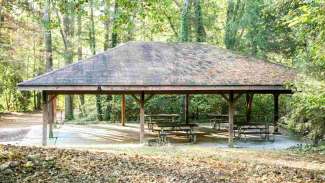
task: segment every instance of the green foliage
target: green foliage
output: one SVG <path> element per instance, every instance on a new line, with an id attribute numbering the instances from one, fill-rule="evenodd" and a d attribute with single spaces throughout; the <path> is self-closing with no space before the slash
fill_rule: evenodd
<path id="1" fill-rule="evenodd" d="M 304 77 L 298 81 L 295 85 L 297 92 L 293 94 L 292 101 L 292 107 L 293 109 L 289 115 L 284 119 L 288 124 L 289 128 L 302 134 L 308 136 L 312 139 L 314 144 L 316 144 L 324 137 L 325 133 L 325 83 L 323 82 L 308 78 Z"/>
<path id="2" fill-rule="evenodd" d="M 297 91 L 293 96 L 293 100 L 292 111 L 287 119 L 289 127 L 290 128 L 310 137 L 315 145 L 325 136 L 325 58 L 324 54 L 325 44 L 324 45 L 325 37 L 325 27 L 324 23 L 325 15 L 324 2 L 318 1 L 311 1 L 304 3 L 295 2 L 300 5 L 293 9 L 291 9 L 285 18 L 286 22 L 284 24 L 294 30 L 296 39 L 304 43 L 296 49 L 294 59 L 296 62 L 298 67 L 304 75 L 299 78 L 295 84 Z"/>
<path id="3" fill-rule="evenodd" d="M 238 39 L 240 27 L 239 22 L 240 24 L 240 16 L 241 18 L 244 10 L 244 3 L 240 0 L 228 0 L 227 3 L 227 13 L 225 29 L 225 33 L 224 42 L 227 49 L 234 49 L 236 48 Z"/>
<path id="4" fill-rule="evenodd" d="M 325 15 L 324 2 L 318 1 L 310 1 L 288 0 L 281 1 L 269 0 L 248 1 L 234 0 L 228 0 L 227 15 L 225 30 L 225 44 L 227 48 L 237 50 L 248 53 L 252 55 L 269 59 L 274 62 L 280 62 L 290 66 L 295 66 L 305 75 L 298 79 L 294 86 L 299 91 L 292 96 L 291 113 L 284 119 L 289 123 L 288 127 L 304 135 L 308 135 L 316 144 L 324 135 L 325 126 L 324 113 L 324 97 L 325 59 L 324 54 L 325 46 L 324 42 L 325 28 Z M 254 100 L 255 109 L 270 114 L 272 108 L 259 105 L 267 97 L 263 97 Z M 269 103 L 273 101 L 268 99 Z"/>
<path id="5" fill-rule="evenodd" d="M 280 54 L 287 58 L 293 55 L 299 41 L 295 39 L 291 28 L 283 24 L 283 17 L 289 12 L 293 5 L 289 3 L 272 0 L 242 1 L 240 0 L 234 1 L 228 1 L 227 18 L 225 29 L 225 44 L 227 48 L 237 50 L 248 53 L 255 56 L 264 57 L 268 57 L 272 53 Z"/>
<path id="6" fill-rule="evenodd" d="M 304 154 L 308 154 L 312 153 L 317 154 L 325 155 L 325 143 L 322 143 L 317 146 L 309 144 L 300 144 L 296 146 L 294 146 L 288 149 L 294 152 Z"/>
<path id="7" fill-rule="evenodd" d="M 312 1 L 312 2 L 301 5 L 300 7 L 294 10 L 291 10 L 285 18 L 286 22 L 285 21 L 286 25 L 293 28 L 295 32 L 295 37 L 300 40 L 304 43 L 297 51 L 297 61 L 302 65 L 301 69 L 307 73 L 312 75 L 313 77 L 318 78 L 324 81 L 325 75 L 325 42 L 324 44 L 325 36 L 325 2 Z"/>
<path id="8" fill-rule="evenodd" d="M 16 71 L 14 70 L 13 66 L 8 64 L 3 64 L 5 65 L 0 65 L 0 86 L 1 84 L 0 92 L 1 100 L 4 101 L 4 106 L 0 107 L 0 109 L 2 108 L 3 110 L 10 111 L 14 110 L 15 111 L 28 111 L 30 106 L 29 107 L 30 102 L 29 97 L 31 96 L 29 92 L 21 92 L 17 90 L 16 84 L 22 81 L 21 75 Z"/>

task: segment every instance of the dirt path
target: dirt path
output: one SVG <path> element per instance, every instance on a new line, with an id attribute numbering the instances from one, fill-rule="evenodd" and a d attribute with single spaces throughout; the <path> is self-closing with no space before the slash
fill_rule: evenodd
<path id="1" fill-rule="evenodd" d="M 41 123 L 41 114 L 39 113 L 17 113 L 15 112 L 11 113 L 6 113 L 0 116 L 0 142 L 13 142 L 22 140 L 29 132 L 32 127 L 36 125 L 40 125 Z"/>
<path id="2" fill-rule="evenodd" d="M 40 125 L 41 123 L 42 117 L 41 113 L 35 112 L 37 113 L 19 113 L 14 112 L 10 113 L 7 113 L 3 114 L 0 118 L 0 129 L 3 128 L 23 128 L 30 127 L 36 125 Z"/>

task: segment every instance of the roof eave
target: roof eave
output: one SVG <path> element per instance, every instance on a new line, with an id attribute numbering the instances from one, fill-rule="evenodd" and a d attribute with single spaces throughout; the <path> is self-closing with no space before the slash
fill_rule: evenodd
<path id="1" fill-rule="evenodd" d="M 36 85 L 38 86 L 28 85 L 19 85 L 18 89 L 22 91 L 31 91 L 29 90 L 45 91 L 55 93 L 69 93 L 73 94 L 84 93 L 137 93 L 141 92 L 156 93 L 202 93 L 225 92 L 251 92 L 272 93 L 276 92 L 281 93 L 291 93 L 293 92 L 284 85 L 220 85 L 210 86 L 212 85 L 204 86 L 197 86 L 183 85 L 185 86 L 176 85 L 160 86 L 130 85 L 108 86 L 87 85 L 64 86 L 65 85 L 58 86 Z"/>

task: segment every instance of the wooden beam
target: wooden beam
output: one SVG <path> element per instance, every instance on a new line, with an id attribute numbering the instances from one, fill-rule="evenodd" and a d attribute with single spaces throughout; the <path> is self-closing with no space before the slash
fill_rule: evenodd
<path id="1" fill-rule="evenodd" d="M 224 94 L 222 93 L 219 95 L 223 96 L 221 97 L 225 99 L 228 104 L 229 102 L 229 98 Z"/>
<path id="2" fill-rule="evenodd" d="M 139 100 L 134 94 L 130 95 L 133 97 L 131 98 L 134 98 L 137 103 L 140 104 L 141 104 L 140 98 Z"/>
<path id="3" fill-rule="evenodd" d="M 234 98 L 234 103 L 236 103 L 238 99 L 242 96 L 243 93 L 241 93 L 237 94 Z"/>
<path id="4" fill-rule="evenodd" d="M 278 123 L 277 125 L 279 118 L 279 94 L 275 93 L 277 94 L 273 94 L 274 102 L 274 107 L 273 118 L 274 132 L 277 133 L 278 133 Z"/>
<path id="5" fill-rule="evenodd" d="M 42 93 L 42 102 L 43 116 L 43 120 L 42 137 L 42 145 L 45 146 L 47 145 L 47 132 L 48 134 L 47 130 L 48 120 L 49 115 L 48 108 L 48 96 L 46 92 L 44 90 Z"/>
<path id="6" fill-rule="evenodd" d="M 242 96 L 242 93 L 237 94 L 236 96 L 232 95 L 234 96 L 233 101 L 235 103 L 236 103 L 238 99 Z M 225 94 L 221 93 L 220 95 L 223 97 L 221 98 L 224 98 L 228 104 L 230 102 L 230 98 L 228 98 Z"/>
<path id="7" fill-rule="evenodd" d="M 126 117 L 125 113 L 126 109 L 126 101 L 124 93 L 122 96 L 121 105 L 121 125 L 124 126 L 125 126 Z"/>
<path id="8" fill-rule="evenodd" d="M 189 116 L 188 118 L 189 114 L 189 94 L 186 94 L 185 97 L 185 106 L 184 104 L 185 109 L 184 112 L 185 110 L 184 116 L 185 114 L 185 121 L 187 125 L 189 122 Z"/>
<path id="9" fill-rule="evenodd" d="M 229 115 L 228 113 L 229 121 L 229 128 L 228 132 L 229 130 L 228 145 L 229 147 L 233 147 L 234 145 L 233 141 L 234 133 L 234 113 L 235 109 L 234 100 L 234 94 L 232 93 L 229 94 L 229 98 L 228 107 L 229 107 L 228 111 Z"/>
<path id="10" fill-rule="evenodd" d="M 144 106 L 144 98 L 145 96 L 143 92 L 142 92 L 140 96 L 140 143 L 143 144 L 144 142 L 144 113 L 145 115 Z"/>
<path id="11" fill-rule="evenodd" d="M 277 85 L 253 86 L 255 85 L 247 86 L 190 86 L 192 85 L 184 86 L 173 86 L 169 85 L 153 86 L 144 85 L 132 86 L 100 86 L 100 90 L 98 86 L 75 86 L 71 85 L 69 86 L 56 85 L 48 86 L 18 85 L 18 90 L 36 90 L 43 91 L 54 92 L 62 94 L 103 94 L 124 94 L 128 93 L 137 94 L 143 91 L 147 93 L 155 93 L 178 94 L 184 94 L 188 93 L 190 94 L 195 93 L 200 94 L 211 93 L 219 93 L 240 92 L 268 93 L 268 94 L 277 93 L 287 93 L 289 94 L 293 92 L 292 90 L 288 89 L 283 85 Z"/>
<path id="12" fill-rule="evenodd" d="M 156 96 L 153 94 L 151 94 L 147 97 L 146 98 L 144 101 L 145 103 L 150 100 L 153 96 Z"/>

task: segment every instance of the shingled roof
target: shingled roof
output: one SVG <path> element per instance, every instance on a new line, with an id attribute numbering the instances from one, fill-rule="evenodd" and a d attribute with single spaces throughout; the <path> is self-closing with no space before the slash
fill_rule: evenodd
<path id="1" fill-rule="evenodd" d="M 18 85 L 20 89 L 25 90 L 39 89 L 40 90 L 74 90 L 70 86 L 78 87 L 82 90 L 155 90 L 175 90 L 187 89 L 191 86 L 193 90 L 205 87 L 210 89 L 223 90 L 227 89 L 231 90 L 235 88 L 242 87 L 246 90 L 257 88 L 262 88 L 278 90 L 285 90 L 283 86 L 287 83 L 294 80 L 296 73 L 293 69 L 277 64 L 238 54 L 225 49 L 206 44 L 192 43 L 173 43 L 151 42 L 129 42 L 86 59 L 23 82 Z"/>

